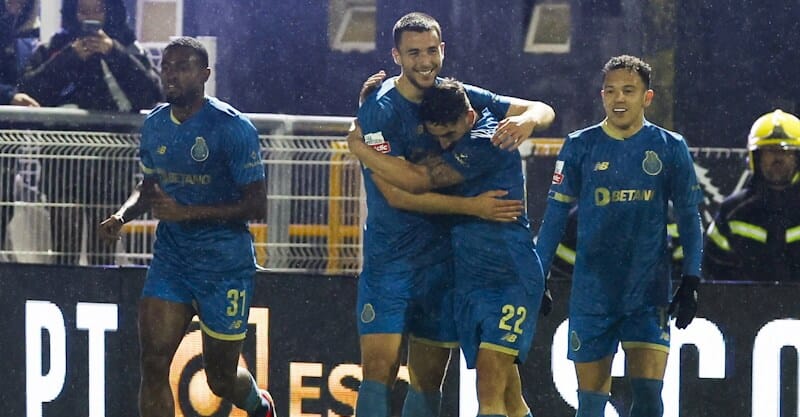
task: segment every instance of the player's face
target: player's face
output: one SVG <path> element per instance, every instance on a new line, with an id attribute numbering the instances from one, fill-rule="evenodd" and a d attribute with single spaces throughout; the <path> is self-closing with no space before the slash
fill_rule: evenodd
<path id="1" fill-rule="evenodd" d="M 161 78 L 167 102 L 180 106 L 188 105 L 204 95 L 204 84 L 210 74 L 210 70 L 201 64 L 199 59 L 192 49 L 185 47 L 171 47 L 164 52 L 161 65 Z"/>
<path id="2" fill-rule="evenodd" d="M 447 124 L 437 124 L 429 122 L 425 122 L 425 127 L 428 133 L 434 137 L 439 143 L 442 149 L 447 150 L 468 133 L 474 124 L 476 115 L 471 109 L 469 113 L 455 122 Z"/>
<path id="3" fill-rule="evenodd" d="M 610 71 L 606 75 L 601 93 L 608 124 L 625 136 L 630 136 L 641 128 L 644 118 L 644 109 L 651 104 L 654 91 L 647 89 L 638 73 L 624 68 Z"/>
<path id="4" fill-rule="evenodd" d="M 402 32 L 397 48 L 392 49 L 392 53 L 396 63 L 401 66 L 401 76 L 406 78 L 413 86 L 421 90 L 428 88 L 434 85 L 435 78 L 440 72 L 444 56 L 444 44 L 436 31 L 417 32 L 411 31 Z"/>
<path id="5" fill-rule="evenodd" d="M 772 185 L 781 186 L 788 186 L 798 170 L 797 150 L 784 150 L 779 147 L 766 147 L 758 150 L 757 156 L 758 160 L 758 166 L 765 181 Z"/>
<path id="6" fill-rule="evenodd" d="M 76 16 L 78 21 L 93 20 L 104 22 L 106 12 L 104 0 L 78 0 Z"/>

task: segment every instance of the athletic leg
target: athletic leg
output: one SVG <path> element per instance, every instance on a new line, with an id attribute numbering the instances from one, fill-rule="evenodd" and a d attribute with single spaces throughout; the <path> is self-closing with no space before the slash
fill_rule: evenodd
<path id="1" fill-rule="evenodd" d="M 139 400 L 140 416 L 145 417 L 167 417 L 174 416 L 174 401 L 169 382 L 170 363 L 195 312 L 190 305 L 166 301 L 160 299 L 147 297 L 141 300 L 139 306 L 139 328 L 141 379 L 140 384 Z"/>
<path id="2" fill-rule="evenodd" d="M 402 412 L 402 417 L 436 417 L 440 413 L 442 393 L 441 389 L 451 356 L 452 348 L 439 346 L 423 342 L 416 338 L 409 338 L 408 366 L 410 381 Z"/>
<path id="3" fill-rule="evenodd" d="M 397 334 L 385 333 L 381 334 L 363 334 L 360 339 L 361 351 L 361 361 L 363 377 L 356 406 L 356 415 L 376 417 L 388 417 L 390 410 L 389 392 L 394 384 L 400 364 L 400 349 L 402 341 L 402 334 Z"/>
<path id="4" fill-rule="evenodd" d="M 663 413 L 663 401 L 661 395 L 668 353 L 663 350 L 642 348 L 626 348 L 627 367 L 626 371 L 630 378 L 633 397 L 630 413 L 630 417 L 661 417 Z"/>

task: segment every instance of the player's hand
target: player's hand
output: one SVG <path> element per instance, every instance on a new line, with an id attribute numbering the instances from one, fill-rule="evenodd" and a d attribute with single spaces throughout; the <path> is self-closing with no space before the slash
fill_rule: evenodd
<path id="1" fill-rule="evenodd" d="M 469 198 L 469 203 L 471 206 L 471 211 L 472 215 L 485 220 L 500 222 L 513 222 L 523 213 L 524 209 L 522 200 L 515 200 L 501 199 L 509 192 L 502 190 L 491 190 L 483 193 L 477 196 Z"/>
<path id="2" fill-rule="evenodd" d="M 40 104 L 33 98 L 27 94 L 23 93 L 16 93 L 12 98 L 10 104 L 12 105 L 34 107 L 40 107 Z"/>
<path id="3" fill-rule="evenodd" d="M 188 207 L 180 204 L 162 190 L 158 184 L 152 184 L 152 191 L 148 191 L 146 196 L 152 211 L 152 215 L 159 220 L 172 221 L 181 221 L 190 220 Z"/>
<path id="4" fill-rule="evenodd" d="M 386 73 L 384 70 L 380 70 L 380 71 L 372 75 L 363 83 L 359 96 L 359 105 L 361 105 L 368 96 L 376 89 L 381 85 L 383 81 L 386 77 Z"/>
<path id="5" fill-rule="evenodd" d="M 511 151 L 515 150 L 527 139 L 531 136 L 536 126 L 535 122 L 526 117 L 520 116 L 514 116 L 503 119 L 499 122 L 495 133 L 492 138 L 492 143 L 500 148 Z"/>
<path id="6" fill-rule="evenodd" d="M 110 216 L 101 223 L 98 228 L 98 234 L 100 239 L 105 242 L 111 244 L 120 239 L 120 234 L 123 224 L 122 218 L 117 215 Z"/>
<path id="7" fill-rule="evenodd" d="M 71 46 L 73 50 L 80 60 L 85 61 L 94 53 L 90 50 L 85 38 L 79 38 L 74 41 Z"/>
<path id="8" fill-rule="evenodd" d="M 680 284 L 674 294 L 668 310 L 668 314 L 676 318 L 676 327 L 683 329 L 688 326 L 696 315 L 698 298 L 698 286 L 700 279 L 698 276 L 684 275 Z"/>

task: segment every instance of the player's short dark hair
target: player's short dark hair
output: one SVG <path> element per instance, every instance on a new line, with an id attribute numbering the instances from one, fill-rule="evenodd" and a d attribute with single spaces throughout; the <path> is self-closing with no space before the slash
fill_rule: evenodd
<path id="1" fill-rule="evenodd" d="M 431 31 L 435 31 L 441 40 L 441 28 L 436 19 L 429 15 L 421 12 L 412 12 L 401 17 L 395 24 L 393 30 L 394 44 L 397 48 L 403 33 L 409 31 L 417 32 L 421 33 Z"/>
<path id="2" fill-rule="evenodd" d="M 186 36 L 182 37 L 179 37 L 173 40 L 164 48 L 164 52 L 172 48 L 182 47 L 191 49 L 196 57 L 197 57 L 200 65 L 204 68 L 208 67 L 209 61 L 208 53 L 204 45 L 195 38 Z"/>
<path id="3" fill-rule="evenodd" d="M 450 124 L 456 122 L 466 114 L 471 107 L 466 93 L 463 84 L 451 78 L 446 78 L 432 87 L 425 90 L 420 107 L 419 114 L 422 122 L 440 125 Z"/>
<path id="4" fill-rule="evenodd" d="M 604 75 L 609 73 L 611 71 L 619 69 L 627 69 L 636 72 L 640 77 L 648 90 L 650 87 L 651 73 L 652 69 L 650 65 L 645 62 L 641 59 L 637 57 L 629 55 L 619 55 L 611 58 L 604 66 L 602 71 Z"/>

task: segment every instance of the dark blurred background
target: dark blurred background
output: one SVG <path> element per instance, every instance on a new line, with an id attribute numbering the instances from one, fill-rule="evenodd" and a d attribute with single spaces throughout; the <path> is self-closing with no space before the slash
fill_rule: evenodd
<path id="1" fill-rule="evenodd" d="M 380 68 L 395 74 L 397 67 L 391 62 L 392 23 L 409 11 L 425 11 L 441 21 L 446 49 L 443 74 L 505 94 L 546 101 L 557 110 L 557 122 L 544 135 L 557 137 L 603 118 L 599 96 L 602 66 L 610 56 L 626 53 L 642 56 L 654 66 L 655 103 L 648 112 L 648 119 L 685 134 L 691 146 L 743 147 L 748 129 L 757 116 L 777 108 L 797 113 L 800 94 L 800 0 L 755 0 L 440 0 L 436 1 L 406 0 L 193 0 L 184 2 L 184 35 L 209 35 L 218 37 L 217 95 L 245 111 L 295 114 L 354 115 L 360 82 Z M 533 12 L 536 5 L 566 5 L 567 23 L 544 22 L 537 36 L 559 40 L 559 30 L 567 35 L 568 53 L 533 53 L 524 51 Z M 354 30 L 374 35 L 374 49 L 363 52 L 339 50 L 333 47 L 336 28 L 350 7 L 372 7 L 372 20 L 359 21 Z M 137 0 L 127 0 L 131 16 L 135 16 Z"/>

